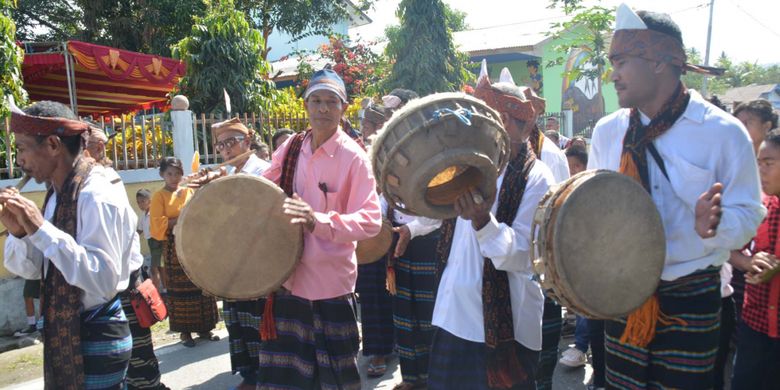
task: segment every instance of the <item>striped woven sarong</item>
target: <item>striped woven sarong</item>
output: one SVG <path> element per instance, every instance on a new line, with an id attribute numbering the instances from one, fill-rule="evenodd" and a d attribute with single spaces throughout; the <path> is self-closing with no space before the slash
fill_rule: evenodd
<path id="1" fill-rule="evenodd" d="M 387 263 L 385 257 L 379 261 L 373 263 L 358 266 L 358 275 L 356 285 L 356 289 L 360 302 L 360 314 L 362 334 L 362 352 L 364 356 L 384 356 L 392 353 L 394 346 L 393 301 L 386 288 Z"/>
<path id="2" fill-rule="evenodd" d="M 442 329 L 438 329 L 435 334 L 431 350 L 429 373 L 427 389 L 432 390 L 450 390 L 457 389 L 480 390 L 488 390 L 486 356 L 487 358 L 486 344 L 461 339 Z M 515 342 L 519 363 L 528 375 L 526 381 L 513 387 L 512 390 L 535 390 L 534 379 L 539 358 L 539 352 L 533 351 Z"/>
<path id="3" fill-rule="evenodd" d="M 666 318 L 683 320 L 686 324 L 680 324 L 675 321 L 657 324 L 655 338 L 645 349 L 619 342 L 625 326 L 625 319 L 606 322 L 606 378 L 608 388 L 627 389 L 662 388 L 695 389 L 709 389 L 713 387 L 713 370 L 719 343 L 720 315 L 721 305 L 719 267 L 710 267 L 672 281 L 661 281 L 657 291 L 661 311 Z"/>
<path id="4" fill-rule="evenodd" d="M 402 377 L 404 382 L 417 384 L 426 382 L 428 377 L 429 355 L 435 329 L 431 323 L 435 300 L 436 270 L 436 251 L 439 234 L 438 230 L 425 236 L 415 238 L 411 241 L 402 257 L 398 258 L 395 265 L 396 285 L 397 293 L 394 298 L 394 306 L 393 319 Z"/>
<path id="5" fill-rule="evenodd" d="M 539 355 L 539 365 L 536 378 L 536 390 L 548 390 L 552 389 L 552 384 L 555 367 L 558 361 L 559 349 L 559 344 L 561 336 L 563 322 L 562 317 L 562 307 L 553 300 L 545 296 L 542 324 L 542 349 Z"/>
<path id="6" fill-rule="evenodd" d="M 168 297 L 166 303 L 169 316 L 170 331 L 189 333 L 194 332 L 205 333 L 214 329 L 218 320 L 218 315 L 216 301 L 214 297 L 203 296 L 203 291 L 193 284 L 179 263 L 174 242 L 173 231 L 169 231 L 168 238 L 164 243 L 164 248 L 163 252 L 166 272 Z"/>
<path id="7" fill-rule="evenodd" d="M 128 323 L 119 298 L 115 297 L 112 301 L 98 309 L 82 313 L 81 340 L 81 351 L 84 359 L 85 389 L 124 389 L 126 385 L 125 379 L 133 347 L 133 342 Z"/>
<path id="8" fill-rule="evenodd" d="M 126 378 L 127 384 L 129 390 L 140 389 L 167 389 L 160 381 L 161 377 L 158 361 L 155 355 L 152 341 L 151 330 L 148 328 L 144 328 L 139 325 L 134 310 L 130 301 L 130 295 L 127 291 L 120 295 L 123 310 L 129 323 L 129 327 L 132 338 L 132 355 L 130 359 Z M 134 279 L 134 275 L 131 275 L 131 284 Z"/>
<path id="9" fill-rule="evenodd" d="M 240 373 L 247 379 L 255 378 L 259 363 L 258 359 L 261 341 L 260 336 L 260 327 L 265 300 L 260 299 L 251 301 L 223 301 L 223 315 L 228 334 L 232 374 Z"/>
<path id="10" fill-rule="evenodd" d="M 258 385 L 259 389 L 320 389 L 359 390 L 361 385 L 357 365 L 357 355 L 360 344 L 352 294 L 336 298 L 312 301 L 292 295 L 289 291 L 283 289 L 276 292 L 273 310 L 277 333 L 277 339 L 263 342 L 260 349 Z"/>

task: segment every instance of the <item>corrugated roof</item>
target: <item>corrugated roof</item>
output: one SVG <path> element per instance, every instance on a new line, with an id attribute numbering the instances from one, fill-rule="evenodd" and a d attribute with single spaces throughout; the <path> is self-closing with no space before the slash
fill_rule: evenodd
<path id="1" fill-rule="evenodd" d="M 726 91 L 723 95 L 719 97 L 722 102 L 729 104 L 736 102 L 743 102 L 757 99 L 762 97 L 762 95 L 770 92 L 776 89 L 780 89 L 780 84 L 768 84 L 760 85 L 753 84 L 746 86 L 733 88 Z"/>
<path id="2" fill-rule="evenodd" d="M 491 27 L 462 31 L 453 33 L 453 40 L 459 50 L 473 55 L 477 53 L 507 49 L 518 49 L 518 51 L 533 51 L 534 47 L 548 38 L 546 34 L 549 30 L 550 24 L 549 20 L 536 21 Z"/>

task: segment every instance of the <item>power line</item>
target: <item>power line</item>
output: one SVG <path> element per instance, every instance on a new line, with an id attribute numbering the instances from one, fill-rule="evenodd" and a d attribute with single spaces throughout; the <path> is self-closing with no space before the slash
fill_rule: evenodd
<path id="1" fill-rule="evenodd" d="M 774 35 L 778 37 L 780 37 L 780 33 L 777 32 L 765 24 L 760 20 L 748 12 L 744 9 L 738 4 L 734 1 L 730 0 L 731 3 L 743 13 L 747 16 L 752 19 L 758 24 L 768 31 Z"/>

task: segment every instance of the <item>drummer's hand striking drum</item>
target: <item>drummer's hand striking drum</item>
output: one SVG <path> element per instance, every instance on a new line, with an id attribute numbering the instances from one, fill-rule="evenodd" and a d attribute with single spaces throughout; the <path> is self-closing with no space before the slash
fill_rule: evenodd
<path id="1" fill-rule="evenodd" d="M 660 215 L 650 196 L 638 182 L 624 175 L 612 171 L 600 170 L 582 172 L 550 190 L 541 200 L 534 217 L 532 235 L 538 230 L 535 243 L 536 252 L 542 256 L 535 263 L 536 272 L 542 276 L 542 287 L 553 292 L 554 298 L 560 303 L 587 317 L 609 319 L 625 316 L 639 307 L 654 293 L 660 280 L 666 255 L 665 237 Z"/>
<path id="2" fill-rule="evenodd" d="M 267 179 L 246 175 L 235 175 L 217 179 L 198 190 L 182 211 L 174 230 L 177 253 L 182 267 L 195 285 L 212 295 L 228 299 L 256 299 L 274 291 L 285 282 L 295 268 L 300 258 L 303 245 L 302 226 L 290 224 L 290 218 L 283 214 L 282 206 L 286 196 L 280 188 Z"/>
<path id="3" fill-rule="evenodd" d="M 462 93 L 439 93 L 420 99 L 414 100 L 393 115 L 375 141 L 372 148 L 372 165 L 382 193 L 396 208 L 408 214 L 440 219 L 452 218 L 457 215 L 453 206 L 456 198 L 471 188 L 478 188 L 486 199 L 494 198 L 497 176 L 506 166 L 509 156 L 509 138 L 503 127 L 498 113 L 480 100 Z"/>

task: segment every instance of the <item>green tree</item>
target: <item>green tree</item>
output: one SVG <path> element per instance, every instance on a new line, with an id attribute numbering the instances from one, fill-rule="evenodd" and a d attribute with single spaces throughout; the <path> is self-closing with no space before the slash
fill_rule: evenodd
<path id="1" fill-rule="evenodd" d="M 333 1 L 309 0 L 236 0 L 236 7 L 246 13 L 254 27 L 261 31 L 264 43 L 262 55 L 265 60 L 270 49 L 266 46 L 268 38 L 272 32 L 277 31 L 285 32 L 297 40 L 312 35 L 333 35 L 332 26 L 350 17 L 349 12 L 350 1 L 339 0 Z M 356 6 L 359 10 L 364 11 L 372 5 L 374 0 L 361 0 Z"/>
<path id="2" fill-rule="evenodd" d="M 231 99 L 233 112 L 254 112 L 267 111 L 270 107 L 274 92 L 274 84 L 268 77 L 270 66 L 261 56 L 263 41 L 260 31 L 252 28 L 246 18 L 245 14 L 235 9 L 233 0 L 218 0 L 208 8 L 205 16 L 196 18 L 191 30 L 191 35 L 181 40 L 173 49 L 173 57 L 186 61 L 188 74 L 180 81 L 180 91 L 189 98 L 193 112 L 223 113 L 225 109 L 223 88 L 227 91 Z"/>
<path id="3" fill-rule="evenodd" d="M 202 15 L 206 8 L 204 0 L 21 0 L 15 19 L 21 30 L 19 38 L 23 40 L 38 41 L 75 39 L 129 50 L 166 56 L 170 56 L 170 46 L 189 34 L 195 16 Z"/>
<path id="4" fill-rule="evenodd" d="M 693 72 L 688 72 L 682 76 L 682 80 L 687 87 L 700 91 L 702 90 L 704 76 L 701 74 Z M 688 62 L 695 64 L 703 63 L 700 52 L 694 47 L 692 47 L 686 50 L 688 59 Z M 715 86 L 711 83 L 712 79 L 710 79 L 708 86 L 710 89 Z"/>
<path id="5" fill-rule="evenodd" d="M 16 27 L 11 16 L 16 3 L 14 0 L 0 0 L 0 88 L 2 88 L 2 96 L 13 96 L 17 104 L 21 105 L 26 101 L 27 95 L 23 88 L 23 81 L 21 71 L 21 67 L 23 59 L 23 53 L 20 47 L 16 45 Z M 9 114 L 9 108 L 6 100 L 4 97 L 0 106 L 0 117 L 6 118 Z"/>
<path id="6" fill-rule="evenodd" d="M 83 27 L 80 22 L 84 16 L 81 10 L 72 0 L 19 0 L 17 10 L 12 14 L 17 27 L 17 39 L 21 41 L 55 41 L 71 39 L 78 36 Z"/>
<path id="7" fill-rule="evenodd" d="M 603 83 L 608 81 L 610 67 L 607 42 L 612 34 L 612 26 L 615 17 L 613 9 L 600 6 L 584 7 L 579 6 L 576 1 L 569 1 L 553 0 L 551 6 L 558 4 L 563 5 L 564 11 L 567 15 L 573 15 L 569 21 L 551 24 L 551 28 L 555 31 L 549 35 L 561 42 L 553 48 L 560 56 L 548 62 L 547 67 L 562 65 L 567 55 L 573 50 L 583 50 L 586 56 L 579 66 L 567 71 L 565 77 L 578 80 L 584 77 L 591 80 L 599 79 Z"/>
<path id="8" fill-rule="evenodd" d="M 415 90 L 421 95 L 426 95 L 431 93 L 457 90 L 473 77 L 466 66 L 468 60 L 465 55 L 456 51 L 446 17 L 445 6 L 441 0 L 402 0 L 396 13 L 402 24 L 395 34 L 390 34 L 386 52 L 390 61 L 394 61 L 390 75 L 386 83 L 386 89 L 401 87 Z"/>

